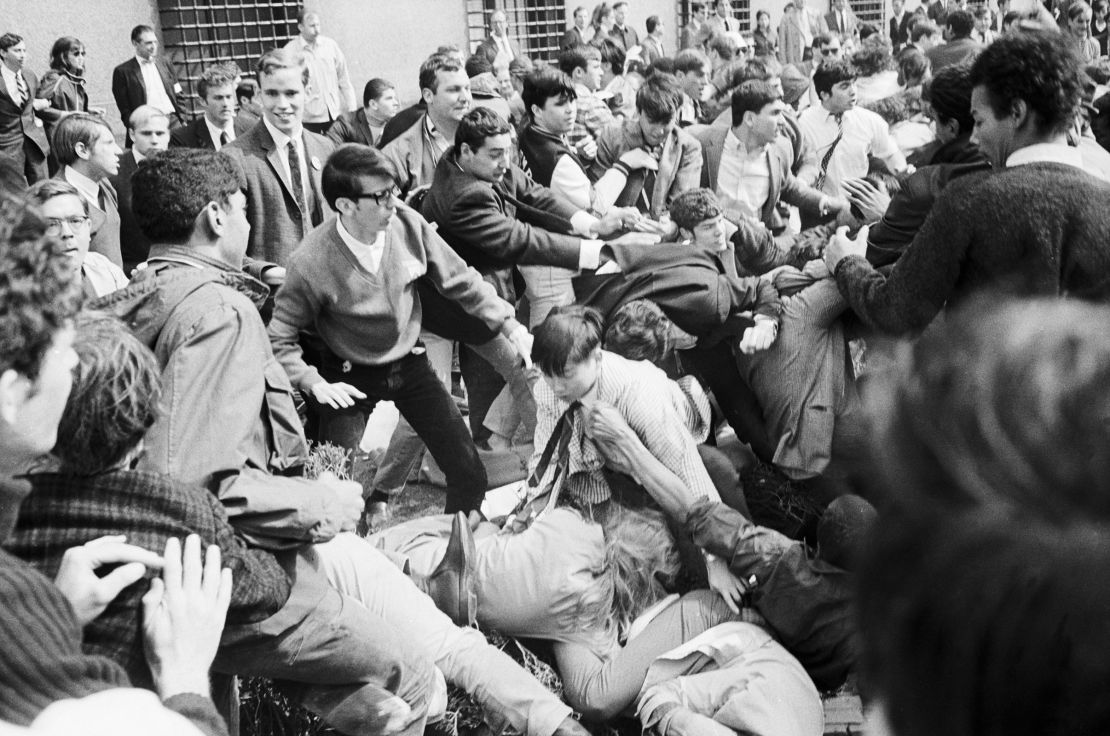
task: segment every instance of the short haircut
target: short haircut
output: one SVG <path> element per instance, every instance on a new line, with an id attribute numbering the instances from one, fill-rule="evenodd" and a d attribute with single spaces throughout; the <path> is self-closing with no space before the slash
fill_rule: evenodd
<path id="1" fill-rule="evenodd" d="M 768 11 L 761 9 L 756 12 L 756 18 L 757 22 L 762 17 L 766 16 L 770 21 L 770 15 Z"/>
<path id="2" fill-rule="evenodd" d="M 946 22 L 946 26 L 950 31 L 950 38 L 964 38 L 970 36 L 974 28 L 974 18 L 970 12 L 956 9 L 948 14 Z"/>
<path id="3" fill-rule="evenodd" d="M 737 127 L 742 123 L 744 114 L 749 111 L 759 114 L 764 107 L 777 101 L 782 98 L 780 90 L 769 82 L 760 80 L 750 80 L 742 83 L 732 92 L 731 99 L 732 125 Z"/>
<path id="4" fill-rule="evenodd" d="M 684 49 L 674 56 L 674 73 L 682 72 L 686 74 L 699 71 L 705 73 L 709 68 L 710 64 L 708 59 L 702 51 L 694 49 Z"/>
<path id="5" fill-rule="evenodd" d="M 923 37 L 930 36 L 935 36 L 940 34 L 940 29 L 936 24 L 928 20 L 922 20 L 915 24 L 911 32 L 911 42 L 918 43 Z"/>
<path id="6" fill-rule="evenodd" d="M 473 54 L 465 61 L 465 72 L 468 77 L 472 78 L 484 73 L 493 73 L 494 68 L 492 63 L 485 55 L 479 54 Z"/>
<path id="7" fill-rule="evenodd" d="M 869 23 L 861 23 L 859 27 L 859 32 L 860 40 L 863 41 L 879 34 L 879 30 L 876 25 Z"/>
<path id="8" fill-rule="evenodd" d="M 943 66 L 922 89 L 922 98 L 931 105 L 939 123 L 944 123 L 950 120 L 957 120 L 960 134 L 970 134 L 974 126 L 974 121 L 971 114 L 971 98 L 972 88 L 969 64 Z"/>
<path id="9" fill-rule="evenodd" d="M 337 210 L 336 203 L 339 198 L 353 198 L 358 195 L 364 193 L 360 179 L 364 177 L 380 177 L 396 183 L 398 177 L 396 169 L 392 161 L 375 148 L 360 144 L 348 143 L 339 146 L 327 159 L 321 177 L 321 188 L 325 199 L 332 210 Z"/>
<path id="10" fill-rule="evenodd" d="M 705 9 L 705 4 L 703 3 L 695 2 L 690 4 L 690 14 L 692 15 Z"/>
<path id="11" fill-rule="evenodd" d="M 826 508 L 817 526 L 818 554 L 820 559 L 844 570 L 854 570 L 864 546 L 865 539 L 877 520 L 877 512 L 869 502 L 858 496 L 848 494 L 835 498 Z"/>
<path id="12" fill-rule="evenodd" d="M 75 112 L 67 115 L 58 122 L 52 134 L 51 148 L 60 165 L 65 166 L 73 163 L 79 158 L 76 149 L 78 144 L 83 144 L 90 149 L 104 130 L 112 131 L 102 117 L 83 112 Z"/>
<path id="13" fill-rule="evenodd" d="M 647 78 L 636 93 L 636 108 L 639 114 L 652 123 L 661 123 L 673 121 L 677 116 L 682 106 L 683 100 L 683 92 L 677 80 L 673 75 L 664 73 L 656 73 Z"/>
<path id="14" fill-rule="evenodd" d="M 66 180 L 57 178 L 40 179 L 28 189 L 26 195 L 29 202 L 34 205 L 41 205 L 50 200 L 60 196 L 71 195 L 79 198 L 87 216 L 89 209 L 89 204 L 86 198 L 82 196 L 76 188 Z"/>
<path id="15" fill-rule="evenodd" d="M 857 75 L 856 71 L 848 61 L 842 59 L 822 63 L 818 67 L 813 77 L 814 90 L 820 97 L 820 93 L 830 94 L 832 89 L 836 84 L 846 81 L 854 80 Z"/>
<path id="16" fill-rule="evenodd" d="M 364 88 L 363 99 L 363 107 L 368 106 L 371 101 L 375 101 L 381 98 L 387 91 L 395 89 L 395 85 L 391 82 L 382 78 L 373 78 L 367 82 Z"/>
<path id="17" fill-rule="evenodd" d="M 240 81 L 236 88 L 236 96 L 237 100 L 244 97 L 253 100 L 259 89 L 258 83 L 254 78 L 244 77 Z"/>
<path id="18" fill-rule="evenodd" d="M 525 110 L 530 112 L 533 105 L 543 109 L 549 99 L 554 98 L 570 100 L 576 100 L 577 94 L 572 81 L 569 76 L 559 70 L 551 68 L 545 68 L 534 72 L 525 77 L 521 96 L 525 106 Z"/>
<path id="19" fill-rule="evenodd" d="M 157 418 L 161 389 L 161 372 L 157 358 L 119 319 L 106 313 L 86 312 L 78 315 L 74 345 L 78 358 L 70 393 L 58 427 L 58 437 L 53 454 L 59 461 L 60 472 L 67 475 L 89 476 L 112 469 L 137 447 Z"/>
<path id="20" fill-rule="evenodd" d="M 582 45 L 578 45 L 561 51 L 558 56 L 558 68 L 569 76 L 573 76 L 573 71 L 578 68 L 588 69 L 588 60 L 601 60 L 601 54 L 599 49 L 592 46 Z"/>
<path id="21" fill-rule="evenodd" d="M 302 74 L 302 82 L 307 86 L 309 78 L 309 70 L 306 57 L 301 53 L 290 49 L 281 48 L 268 51 L 261 56 L 257 65 L 257 74 L 260 82 L 262 77 L 274 74 L 281 70 L 287 69 L 300 70 Z"/>
<path id="22" fill-rule="evenodd" d="M 608 66 L 614 75 L 619 75 L 623 73 L 626 58 L 626 54 L 624 49 L 612 40 L 607 38 L 602 41 L 599 47 L 600 55 L 602 64 Z"/>
<path id="23" fill-rule="evenodd" d="M 706 47 L 707 51 L 714 51 L 722 60 L 729 61 L 736 55 L 737 47 L 733 38 L 726 34 L 720 33 L 716 33 L 706 42 Z"/>
<path id="24" fill-rule="evenodd" d="M 81 299 L 80 282 L 58 240 L 45 235 L 46 223 L 36 210 L 22 201 L 9 199 L 0 203 L 0 373 L 12 369 L 33 381 L 38 377 L 42 361 L 57 332 L 69 324 L 78 310 Z"/>
<path id="25" fill-rule="evenodd" d="M 230 205 L 230 196 L 246 188 L 246 184 L 241 168 L 225 153 L 199 149 L 171 148 L 155 156 L 144 159 L 132 177 L 132 208 L 141 230 L 152 242 L 183 243 L 188 239 L 193 230 L 197 216 L 211 201 L 225 208 Z"/>
<path id="26" fill-rule="evenodd" d="M 977 20 L 987 19 L 991 18 L 992 14 L 992 10 L 985 5 L 977 7 L 974 11 L 974 15 Z"/>
<path id="27" fill-rule="evenodd" d="M 623 7 L 628 5 L 628 2 L 625 0 L 619 0 L 611 5 L 614 10 L 618 8 Z"/>
<path id="28" fill-rule="evenodd" d="M 852 55 L 850 60 L 859 76 L 868 77 L 874 76 L 891 69 L 893 65 L 892 51 L 890 46 L 885 43 L 864 43 Z"/>
<path id="29" fill-rule="evenodd" d="M 675 74 L 675 67 L 674 60 L 669 57 L 658 57 L 644 70 L 643 75 L 646 78 L 658 73 Z"/>
<path id="30" fill-rule="evenodd" d="M 135 109 L 130 116 L 128 122 L 128 127 L 132 130 L 136 130 L 140 127 L 154 118 L 160 117 L 166 119 L 168 127 L 169 125 L 169 118 L 164 112 L 153 106 L 144 104 Z"/>
<path id="31" fill-rule="evenodd" d="M 141 24 L 132 28 L 130 35 L 130 39 L 132 43 L 138 42 L 141 36 L 146 32 L 154 33 L 154 29 L 150 26 Z"/>
<path id="32" fill-rule="evenodd" d="M 68 53 L 85 49 L 85 45 L 77 38 L 73 36 L 62 36 L 55 41 L 51 49 L 50 56 L 50 68 L 59 71 L 65 71 L 68 67 L 65 57 Z"/>
<path id="33" fill-rule="evenodd" d="M 984 87 L 995 115 L 999 117 L 1009 114 L 1015 101 L 1022 100 L 1035 115 L 1039 132 L 1062 132 L 1070 126 L 1080 100 L 1079 59 L 1070 47 L 1068 39 L 1060 32 L 1029 29 L 1021 33 L 1002 37 L 987 47 L 974 62 L 970 72 L 971 87 Z"/>
<path id="34" fill-rule="evenodd" d="M 656 29 L 660 23 L 660 19 L 658 15 L 651 15 L 646 19 L 645 24 L 646 29 L 649 34 L 653 33 Z"/>
<path id="35" fill-rule="evenodd" d="M 835 41 L 840 39 L 829 33 L 821 33 L 814 37 L 812 47 L 818 49 L 823 46 L 829 45 Z"/>
<path id="36" fill-rule="evenodd" d="M 483 146 L 487 138 L 511 132 L 511 126 L 500 114 L 488 108 L 482 107 L 477 107 L 466 114 L 458 124 L 454 144 L 457 153 L 464 143 L 473 151 Z"/>
<path id="37" fill-rule="evenodd" d="M 905 86 L 920 84 L 928 74 L 930 67 L 928 59 L 920 50 L 914 47 L 908 47 L 899 52 L 896 62 L 899 72 L 899 78 Z"/>
<path id="38" fill-rule="evenodd" d="M 533 330 L 534 337 L 531 355 L 534 364 L 547 376 L 564 376 L 568 366 L 583 363 L 601 344 L 603 321 L 599 311 L 580 305 L 557 306 L 550 312 L 543 322 Z"/>
<path id="39" fill-rule="evenodd" d="M 712 190 L 705 188 L 698 188 L 684 192 L 673 200 L 670 205 L 669 210 L 672 222 L 680 228 L 692 232 L 700 223 L 724 214 L 718 199 Z"/>
<path id="40" fill-rule="evenodd" d="M 668 352 L 672 344 L 671 335 L 671 322 L 658 305 L 648 299 L 637 299 L 624 304 L 611 315 L 604 337 L 604 349 L 630 360 L 645 360 L 654 364 L 659 362 Z"/>
<path id="41" fill-rule="evenodd" d="M 536 70 L 536 66 L 528 56 L 522 55 L 513 59 L 509 64 L 509 69 L 510 75 L 514 78 L 520 79 Z"/>
<path id="42" fill-rule="evenodd" d="M 1082 0 L 1075 0 L 1067 8 L 1067 12 L 1066 12 L 1068 19 L 1073 21 L 1083 13 L 1092 11 L 1092 6 Z"/>
<path id="43" fill-rule="evenodd" d="M 306 20 L 309 16 L 320 16 L 317 12 L 308 10 L 302 6 L 298 11 L 297 16 L 297 21 L 298 25 L 304 24 Z"/>
<path id="44" fill-rule="evenodd" d="M 723 75 L 724 79 L 724 94 L 728 93 L 745 82 L 751 80 L 770 81 L 778 77 L 781 69 L 772 69 L 768 63 L 770 59 L 751 58 L 753 59 L 739 59 L 730 63 L 725 67 Z"/>
<path id="45" fill-rule="evenodd" d="M 465 71 L 463 65 L 453 56 L 437 52 L 428 57 L 421 65 L 419 71 L 418 83 L 421 90 L 427 89 L 435 93 L 438 89 L 438 72 L 452 72 Z"/>
<path id="46" fill-rule="evenodd" d="M 206 100 L 209 89 L 235 84 L 237 79 L 242 75 L 238 67 L 230 63 L 224 63 L 208 67 L 203 72 L 196 83 L 196 90 L 198 97 L 202 100 Z"/>
<path id="47" fill-rule="evenodd" d="M 11 48 L 20 43 L 24 40 L 23 37 L 17 34 L 8 32 L 0 36 L 0 51 L 6 51 Z"/>
<path id="48" fill-rule="evenodd" d="M 591 24 L 598 27 L 604 17 L 612 14 L 612 7 L 606 2 L 601 2 L 594 7 L 591 16 Z"/>

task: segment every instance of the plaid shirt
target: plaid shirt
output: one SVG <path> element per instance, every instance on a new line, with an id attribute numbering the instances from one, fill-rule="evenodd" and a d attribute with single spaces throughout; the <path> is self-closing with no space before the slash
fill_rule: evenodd
<path id="1" fill-rule="evenodd" d="M 590 134 L 596 139 L 604 129 L 614 122 L 614 117 L 606 102 L 600 98 L 583 85 L 576 85 L 577 101 L 577 113 L 575 122 L 567 136 L 571 148 L 573 149 Z"/>
<path id="2" fill-rule="evenodd" d="M 69 477 L 49 472 L 27 476 L 34 489 L 21 506 L 16 528 L 5 547 L 52 579 L 58 571 L 65 550 L 106 535 L 126 534 L 128 543 L 162 554 L 167 539 L 197 533 L 205 544 L 216 544 L 221 548 L 223 565 L 232 570 L 234 583 L 228 625 L 261 622 L 283 606 L 289 595 L 291 582 L 269 551 L 247 548 L 228 523 L 225 509 L 211 493 L 175 482 L 162 475 L 138 471 L 116 471 L 89 477 Z M 135 686 L 152 688 L 152 680 L 144 655 L 141 622 L 141 599 L 155 573 L 149 569 L 143 581 L 129 586 L 84 631 L 85 653 L 103 655 L 122 664 Z"/>
<path id="3" fill-rule="evenodd" d="M 614 405 L 649 452 L 680 478 L 691 494 L 691 501 L 698 499 L 720 500 L 698 453 L 696 443 L 705 439 L 708 429 L 709 403 L 704 393 L 692 379 L 681 384 L 670 380 L 661 370 L 644 361 L 631 361 L 603 350 L 596 400 Z M 581 413 L 575 413 L 564 490 L 570 498 L 582 503 L 602 503 L 610 498 L 610 490 L 603 473 L 604 462 L 594 442 L 585 434 Z M 546 382 L 540 380 L 534 390 L 537 406 L 536 451 L 530 463 L 530 471 L 534 471 L 559 419 L 570 405 L 558 399 Z"/>

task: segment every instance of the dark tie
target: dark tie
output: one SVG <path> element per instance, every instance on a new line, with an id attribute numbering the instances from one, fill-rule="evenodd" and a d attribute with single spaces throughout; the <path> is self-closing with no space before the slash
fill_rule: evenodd
<path id="1" fill-rule="evenodd" d="M 290 178 L 295 200 L 302 217 L 306 232 L 309 228 L 307 227 L 309 220 L 307 216 L 304 190 L 302 174 L 300 164 L 300 157 L 294 141 L 290 140 L 287 145 L 288 159 L 290 170 Z"/>
<path id="2" fill-rule="evenodd" d="M 29 97 L 28 90 L 24 77 L 21 71 L 16 71 L 16 77 L 17 89 L 19 97 L 19 106 L 22 107 Z"/>
<path id="3" fill-rule="evenodd" d="M 569 444 L 573 434 L 575 413 L 581 406 L 580 402 L 576 401 L 570 404 L 568 408 L 559 419 L 541 455 L 533 474 L 528 478 L 528 487 L 535 488 L 539 486 L 553 458 L 555 459 L 556 469 L 551 482 L 553 488 L 560 476 L 566 469 L 569 458 Z"/>
<path id="4" fill-rule="evenodd" d="M 220 144 L 221 148 L 227 145 L 231 141 L 226 131 L 221 131 L 220 136 Z"/>
<path id="5" fill-rule="evenodd" d="M 637 208 L 642 212 L 649 215 L 651 211 L 651 204 L 655 186 L 657 179 L 657 171 L 650 169 L 645 169 L 643 188 L 636 204 Z M 661 157 L 662 145 L 649 150 L 653 157 L 658 161 Z"/>
<path id="6" fill-rule="evenodd" d="M 843 113 L 838 113 L 833 116 L 836 121 L 838 129 L 838 133 L 827 152 L 824 155 L 820 163 L 820 170 L 817 178 L 814 184 L 814 189 L 821 189 L 826 179 L 828 166 L 834 153 L 835 149 L 843 137 L 844 132 L 843 123 Z"/>

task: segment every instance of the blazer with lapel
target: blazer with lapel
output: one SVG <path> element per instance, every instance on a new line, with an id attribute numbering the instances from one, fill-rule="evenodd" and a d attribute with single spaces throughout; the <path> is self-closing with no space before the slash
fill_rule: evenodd
<path id="1" fill-rule="evenodd" d="M 497 43 L 491 35 L 483 40 L 474 54 L 483 56 L 492 64 L 496 59 L 499 51 Z M 522 55 L 518 42 L 512 38 L 508 38 L 508 43 L 513 55 L 513 59 L 519 59 Z"/>
<path id="2" fill-rule="evenodd" d="M 781 199 L 801 208 L 817 212 L 823 197 L 822 193 L 802 183 L 791 172 L 790 161 L 781 145 L 773 144 L 768 146 L 769 192 L 768 197 L 762 208 L 760 219 L 767 228 L 774 232 L 782 229 L 782 223 L 777 211 L 777 203 Z M 718 177 L 725 140 L 730 129 L 726 127 L 712 126 L 695 126 L 687 130 L 701 142 L 704 164 L 702 170 L 702 186 L 717 192 Z"/>
<path id="3" fill-rule="evenodd" d="M 99 183 L 100 196 L 97 204 L 89 203 L 88 208 L 93 231 L 89 250 L 103 255 L 118 267 L 123 268 L 120 239 L 121 229 L 121 220 L 118 208 L 118 194 L 109 179 L 101 179 Z M 61 166 L 54 178 L 64 181 L 68 181 L 65 176 L 66 166 Z M 124 163 L 121 157 L 120 168 L 122 170 Z"/>
<path id="4" fill-rule="evenodd" d="M 170 134 L 170 146 L 174 147 L 215 150 L 215 145 L 205 121 L 205 116 L 201 116 L 189 123 L 174 128 Z M 233 129 L 237 140 L 250 130 L 249 125 L 237 115 L 233 121 Z"/>
<path id="5" fill-rule="evenodd" d="M 327 137 L 338 146 L 344 143 L 358 143 L 370 146 L 374 145 L 374 137 L 366 116 L 365 108 L 360 107 L 356 110 L 344 113 L 336 120 L 327 132 Z"/>
<path id="6" fill-rule="evenodd" d="M 33 106 L 34 93 L 38 88 L 38 81 L 34 74 L 23 68 L 22 73 L 28 89 L 28 97 L 20 107 L 14 100 L 15 90 L 8 90 L 4 79 L 0 75 L 0 153 L 18 158 L 17 152 L 21 151 L 25 138 L 31 141 L 41 152 L 43 157 L 47 155 L 49 148 L 43 128 L 37 126 Z"/>
<path id="7" fill-rule="evenodd" d="M 894 16 L 889 19 L 889 36 L 894 50 L 897 51 L 902 47 L 909 42 L 910 34 L 909 25 L 913 14 L 908 12 L 903 12 L 900 24 Z"/>
<path id="8" fill-rule="evenodd" d="M 846 12 L 846 20 L 845 27 L 840 27 L 840 14 L 834 10 L 828 12 L 825 16 L 826 24 L 830 32 L 839 34 L 842 37 L 853 37 L 858 35 L 859 29 L 858 19 L 850 8 Z"/>
<path id="9" fill-rule="evenodd" d="M 582 31 L 575 26 L 571 26 L 565 33 L 562 38 L 560 46 L 560 50 L 566 50 L 573 47 L 587 44 Z"/>
<path id="10" fill-rule="evenodd" d="M 131 114 L 135 109 L 147 102 L 147 94 L 138 60 L 133 57 L 113 69 L 112 84 L 112 92 L 125 126 L 127 125 Z M 174 72 L 165 59 L 155 56 L 154 63 L 170 100 L 180 121 L 187 119 L 180 100 L 174 89 L 178 83 Z"/>
<path id="11" fill-rule="evenodd" d="M 131 196 L 132 191 L 131 178 L 138 168 L 132 149 L 126 149 L 120 157 L 118 173 L 109 179 L 117 195 L 117 202 L 120 221 L 120 248 L 124 271 L 127 276 L 136 265 L 147 260 L 151 244 L 138 225 L 132 209 Z"/>
<path id="12" fill-rule="evenodd" d="M 323 220 L 326 205 L 321 191 L 321 174 L 324 163 L 335 147 L 328 138 L 303 130 L 303 139 L 310 201 L 306 202 L 309 218 L 303 217 L 296 203 L 290 181 L 282 165 L 283 151 L 279 151 L 264 121 L 260 122 L 222 150 L 240 163 L 247 183 L 247 213 L 251 226 L 248 248 L 248 257 L 282 265 L 307 232 Z"/>

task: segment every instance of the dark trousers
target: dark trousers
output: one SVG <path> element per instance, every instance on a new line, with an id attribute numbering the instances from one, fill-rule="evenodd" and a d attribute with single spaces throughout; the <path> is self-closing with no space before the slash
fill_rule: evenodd
<path id="1" fill-rule="evenodd" d="M 478 509 L 487 489 L 487 476 L 471 437 L 455 403 L 434 373 L 424 353 L 407 355 L 392 363 L 381 366 L 351 365 L 332 356 L 324 357 L 320 362 L 320 373 L 327 382 L 347 382 L 367 395 L 348 409 L 335 409 L 317 402 L 308 391 L 307 397 L 317 416 L 317 438 L 351 449 L 358 448 L 369 416 L 378 400 L 391 400 L 424 443 L 445 474 L 447 489 L 445 513 Z"/>
<path id="2" fill-rule="evenodd" d="M 692 349 L 681 351 L 680 356 L 685 368 L 700 379 L 713 393 L 727 420 L 740 440 L 748 444 L 762 461 L 771 463 L 774 453 L 774 448 L 767 434 L 761 406 L 755 393 L 739 373 L 733 356 L 727 344 L 722 342 L 710 347 L 696 347 Z"/>

